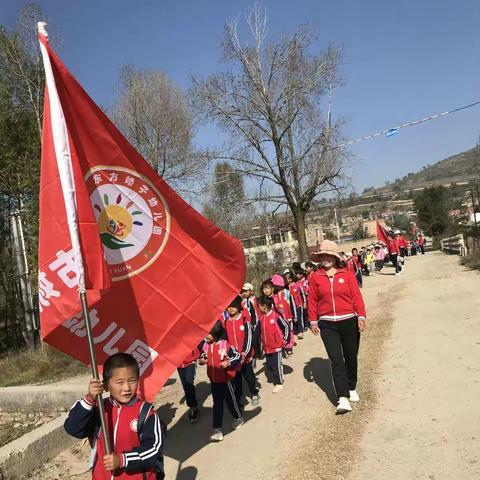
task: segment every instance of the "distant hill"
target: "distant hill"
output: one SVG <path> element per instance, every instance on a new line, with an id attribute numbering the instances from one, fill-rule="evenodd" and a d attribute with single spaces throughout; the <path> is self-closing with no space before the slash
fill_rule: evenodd
<path id="1" fill-rule="evenodd" d="M 398 193 L 408 191 L 420 189 L 435 185 L 448 185 L 452 183 L 463 184 L 467 183 L 471 180 L 480 177 L 480 147 L 475 147 L 462 153 L 454 155 L 438 162 L 433 165 L 427 165 L 420 171 L 416 173 L 409 173 L 404 177 L 389 183 L 384 187 L 366 189 L 361 196 L 368 196 L 376 194 Z"/>

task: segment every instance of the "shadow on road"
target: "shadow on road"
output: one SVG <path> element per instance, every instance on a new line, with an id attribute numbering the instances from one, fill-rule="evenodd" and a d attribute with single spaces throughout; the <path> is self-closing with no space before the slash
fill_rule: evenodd
<path id="1" fill-rule="evenodd" d="M 174 480 L 196 480 L 198 473 L 198 469 L 194 466 L 181 467 L 183 463 L 203 448 L 210 443 L 209 437 L 212 432 L 212 407 L 202 407 L 206 399 L 211 393 L 210 383 L 205 381 L 197 384 L 196 389 L 197 399 L 200 411 L 200 417 L 198 423 L 192 424 L 188 421 L 188 411 L 186 411 L 178 421 L 167 430 L 167 437 L 165 455 L 175 459 L 179 462 L 179 467 Z M 158 408 L 157 412 L 161 419 L 168 425 L 172 423 L 177 407 L 172 403 L 166 403 Z M 232 431 L 231 425 L 232 419 L 225 405 L 224 414 L 224 435 L 229 435 Z M 253 410 L 245 411 L 244 416 L 245 421 L 247 422 L 256 416 L 262 411 L 260 407 Z"/>
<path id="2" fill-rule="evenodd" d="M 323 391 L 326 395 L 328 399 L 333 405 L 337 405 L 337 396 L 334 389 L 331 373 L 330 365 L 330 361 L 327 359 L 316 357 L 311 359 L 305 364 L 304 371 L 304 378 L 309 382 L 315 382 Z"/>

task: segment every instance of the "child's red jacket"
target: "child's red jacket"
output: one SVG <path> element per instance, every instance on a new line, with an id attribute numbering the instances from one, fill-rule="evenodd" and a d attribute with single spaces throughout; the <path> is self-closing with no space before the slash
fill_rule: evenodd
<path id="1" fill-rule="evenodd" d="M 212 384 L 213 383 L 226 383 L 234 379 L 238 370 L 241 365 L 241 355 L 227 340 L 223 339 L 216 342 L 210 343 L 205 343 L 203 346 L 203 351 L 207 357 L 207 374 Z M 225 369 L 221 367 L 222 361 L 227 359 L 229 362 L 229 367 Z"/>
<path id="2" fill-rule="evenodd" d="M 272 309 L 271 311 L 266 314 L 262 314 L 259 319 L 260 327 L 260 331 L 263 348 L 266 354 L 270 354 L 282 351 L 282 347 L 285 346 L 288 341 L 290 333 L 290 328 L 288 324 L 282 316 Z"/>
<path id="3" fill-rule="evenodd" d="M 226 332 L 228 340 L 235 348 L 239 352 L 245 354 L 245 364 L 252 360 L 253 356 L 252 340 L 253 334 L 252 335 L 251 317 L 249 312 L 245 308 L 234 317 L 229 316 L 222 321 Z"/>
<path id="4" fill-rule="evenodd" d="M 98 412 L 95 402 L 87 396 L 75 403 L 66 420 L 64 426 L 67 433 L 77 438 L 89 438 L 91 444 L 95 451 L 92 475 L 93 480 L 148 480 L 156 480 L 157 476 L 154 470 L 154 465 L 163 464 L 164 435 L 159 417 L 154 412 L 153 407 L 150 408 L 142 428 L 141 441 L 137 432 L 137 422 L 143 402 L 135 396 L 128 404 L 121 405 L 111 398 L 104 399 L 106 422 L 112 450 L 120 456 L 120 468 L 113 474 L 104 468 L 103 459 L 105 453 Z"/>

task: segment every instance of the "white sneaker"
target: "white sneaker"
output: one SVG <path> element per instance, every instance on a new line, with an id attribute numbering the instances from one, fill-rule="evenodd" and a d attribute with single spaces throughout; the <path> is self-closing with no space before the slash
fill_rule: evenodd
<path id="1" fill-rule="evenodd" d="M 349 391 L 350 395 L 349 400 L 351 402 L 359 402 L 360 400 L 359 396 L 356 390 L 351 390 Z"/>
<path id="2" fill-rule="evenodd" d="M 217 442 L 223 441 L 224 438 L 222 430 L 218 429 L 215 429 L 210 437 L 210 441 Z"/>
<path id="3" fill-rule="evenodd" d="M 353 409 L 352 408 L 349 401 L 347 397 L 340 397 L 336 408 L 336 412 L 337 414 L 341 414 L 349 412 Z"/>
<path id="4" fill-rule="evenodd" d="M 241 428 L 243 426 L 244 422 L 243 416 L 238 419 L 234 419 L 232 425 L 233 430 L 237 430 Z"/>
<path id="5" fill-rule="evenodd" d="M 274 394 L 281 392 L 283 389 L 283 385 L 281 384 L 277 384 L 279 385 L 275 385 L 272 391 L 273 395 Z"/>

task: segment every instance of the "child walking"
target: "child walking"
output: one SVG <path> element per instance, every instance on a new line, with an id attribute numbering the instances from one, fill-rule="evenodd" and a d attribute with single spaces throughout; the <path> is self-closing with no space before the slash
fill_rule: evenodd
<path id="1" fill-rule="evenodd" d="M 293 330 L 298 339 L 304 339 L 304 325 L 303 320 L 304 314 L 303 309 L 304 301 L 301 288 L 299 282 L 296 282 L 292 273 L 289 272 L 285 274 L 292 301 L 291 304 L 294 315 L 293 324 Z"/>
<path id="2" fill-rule="evenodd" d="M 250 313 L 242 307 L 242 296 L 236 296 L 227 309 L 228 315 L 223 324 L 227 335 L 227 339 L 241 355 L 241 367 L 236 376 L 234 382 L 237 402 L 243 409 L 243 379 L 244 377 L 249 389 L 252 401 L 252 406 L 258 406 L 260 399 L 255 374 L 253 368 L 253 358 L 254 354 L 253 347 L 253 337 Z"/>
<path id="3" fill-rule="evenodd" d="M 373 276 L 375 271 L 375 259 L 371 248 L 367 248 L 365 258 L 365 263 L 368 275 L 369 276 Z"/>
<path id="4" fill-rule="evenodd" d="M 227 407 L 234 418 L 232 426 L 235 431 L 243 425 L 244 421 L 235 397 L 234 389 L 232 382 L 236 375 L 241 358 L 240 353 L 225 339 L 226 335 L 225 331 L 221 322 L 217 322 L 205 339 L 206 341 L 203 348 L 204 354 L 199 363 L 207 365 L 207 374 L 211 383 L 211 389 L 213 400 L 213 432 L 209 440 L 218 442 L 223 440 L 223 419 L 224 405 L 226 402 Z"/>
<path id="5" fill-rule="evenodd" d="M 199 416 L 198 404 L 196 396 L 195 381 L 197 362 L 198 359 L 201 355 L 203 347 L 204 341 L 202 341 L 183 361 L 177 369 L 178 374 L 184 391 L 186 404 L 189 408 L 188 418 L 191 423 L 197 423 Z"/>
<path id="6" fill-rule="evenodd" d="M 163 455 L 164 435 L 160 419 L 155 413 L 151 404 L 142 401 L 137 395 L 139 380 L 139 367 L 137 362 L 130 354 L 118 353 L 106 359 L 103 370 L 103 386 L 97 379 L 90 380 L 87 394 L 72 407 L 66 420 L 64 426 L 67 433 L 77 438 L 89 438 L 93 451 L 92 480 L 110 480 L 114 477 L 120 480 L 164 480 Z M 108 398 L 103 399 L 110 444 L 114 452 L 106 456 L 104 449 L 96 397 L 102 394 L 104 390 L 111 394 Z"/>
<path id="7" fill-rule="evenodd" d="M 271 375 L 274 386 L 272 393 L 278 393 L 283 389 L 284 377 L 283 379 L 282 349 L 286 344 L 290 335 L 290 329 L 288 324 L 285 320 L 274 308 L 274 302 L 271 297 L 261 296 L 258 300 L 258 307 L 261 314 L 259 317 L 261 339 L 266 359 L 266 369 Z"/>

